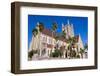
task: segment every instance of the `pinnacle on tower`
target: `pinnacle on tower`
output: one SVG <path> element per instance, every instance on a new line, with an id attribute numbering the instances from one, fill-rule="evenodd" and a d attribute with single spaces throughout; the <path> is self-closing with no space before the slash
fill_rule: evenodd
<path id="1" fill-rule="evenodd" d="M 62 27 L 64 27 L 64 24 L 62 22 Z"/>
<path id="2" fill-rule="evenodd" d="M 70 25 L 69 20 L 67 20 L 67 24 Z"/>
<path id="3" fill-rule="evenodd" d="M 64 24 L 62 22 L 62 30 L 64 30 Z"/>
<path id="4" fill-rule="evenodd" d="M 37 25 L 39 25 L 39 22 L 37 22 Z"/>

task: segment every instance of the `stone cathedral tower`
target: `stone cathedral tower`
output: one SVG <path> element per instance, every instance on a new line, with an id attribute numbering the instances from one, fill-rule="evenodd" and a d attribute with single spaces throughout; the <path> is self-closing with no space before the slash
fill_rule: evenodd
<path id="1" fill-rule="evenodd" d="M 66 35 L 67 40 L 69 37 L 74 37 L 74 33 L 73 24 L 70 24 L 69 21 L 70 20 L 68 20 L 66 25 L 62 24 L 62 31 L 65 31 Z"/>

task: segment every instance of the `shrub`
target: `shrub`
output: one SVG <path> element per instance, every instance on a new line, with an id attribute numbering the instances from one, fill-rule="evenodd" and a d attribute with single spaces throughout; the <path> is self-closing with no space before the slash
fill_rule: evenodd
<path id="1" fill-rule="evenodd" d="M 61 57 L 62 56 L 62 52 L 58 49 L 55 49 L 53 53 L 52 52 L 50 56 L 53 57 Z"/>
<path id="2" fill-rule="evenodd" d="M 29 51 L 28 53 L 28 57 L 31 58 L 32 58 L 33 54 L 33 51 Z"/>
<path id="3" fill-rule="evenodd" d="M 75 56 L 78 58 L 80 58 L 80 55 Z"/>
<path id="4" fill-rule="evenodd" d="M 38 53 L 38 50 L 32 50 L 28 52 L 28 57 L 31 58 L 32 58 L 33 55 L 34 57 L 34 54 Z"/>

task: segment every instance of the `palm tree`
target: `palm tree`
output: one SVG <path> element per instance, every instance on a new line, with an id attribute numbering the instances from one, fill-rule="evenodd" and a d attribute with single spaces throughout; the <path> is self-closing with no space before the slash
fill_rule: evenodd
<path id="1" fill-rule="evenodd" d="M 58 27 L 57 28 L 57 23 L 55 21 L 52 26 L 52 31 L 55 32 L 56 32 L 56 31 Z"/>
<path id="2" fill-rule="evenodd" d="M 66 38 L 66 34 L 65 30 L 63 31 L 62 32 L 62 37 L 65 38 Z"/>
<path id="3" fill-rule="evenodd" d="M 70 52 L 71 48 L 72 40 L 70 37 L 68 40 L 67 38 L 67 43 L 69 44 L 67 48 L 67 49 L 69 52 L 70 53 L 66 53 L 71 57 Z"/>
<path id="4" fill-rule="evenodd" d="M 57 28 L 57 23 L 55 22 L 53 22 L 52 27 L 52 38 L 54 38 L 54 33 L 56 32 Z M 52 41 L 53 41 L 53 40 L 52 39 Z M 52 48 L 53 50 L 53 47 Z"/>
<path id="5" fill-rule="evenodd" d="M 44 29 L 44 24 L 41 22 L 40 22 L 36 25 L 39 27 L 39 31 L 42 32 Z"/>
<path id="6" fill-rule="evenodd" d="M 34 36 L 35 36 L 40 33 L 44 30 L 44 24 L 42 22 L 38 22 L 37 25 L 38 28 L 33 29 L 32 32 Z"/>
<path id="7" fill-rule="evenodd" d="M 69 56 L 70 54 L 70 57 L 75 57 L 76 55 L 75 51 L 73 49 L 72 51 L 72 46 L 75 45 L 75 38 L 73 37 L 69 37 L 69 39 L 67 39 L 67 43 L 69 43 L 68 48 L 68 49 L 70 52 Z"/>
<path id="8" fill-rule="evenodd" d="M 80 53 L 83 59 L 83 54 L 85 51 L 85 49 L 80 48 Z"/>
<path id="9" fill-rule="evenodd" d="M 72 44 L 73 42 L 73 38 L 71 37 L 70 36 L 68 40 L 67 38 L 67 43 Z"/>
<path id="10" fill-rule="evenodd" d="M 28 56 L 29 60 L 31 60 L 33 55 L 33 50 L 32 50 L 28 52 Z"/>

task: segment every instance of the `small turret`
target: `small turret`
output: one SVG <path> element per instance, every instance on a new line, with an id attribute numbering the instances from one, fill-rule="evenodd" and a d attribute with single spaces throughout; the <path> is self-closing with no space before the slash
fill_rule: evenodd
<path id="1" fill-rule="evenodd" d="M 62 24 L 62 31 L 66 30 L 65 29 L 65 27 L 63 23 Z"/>

